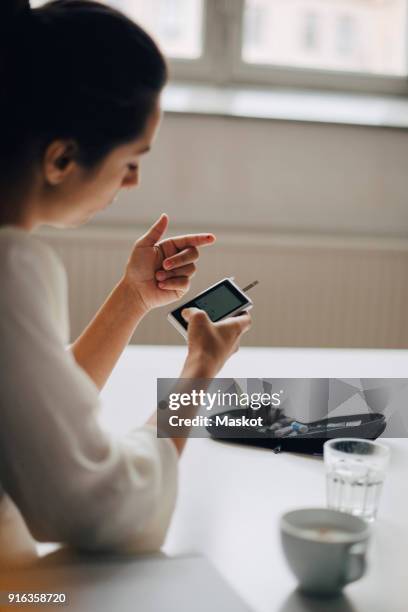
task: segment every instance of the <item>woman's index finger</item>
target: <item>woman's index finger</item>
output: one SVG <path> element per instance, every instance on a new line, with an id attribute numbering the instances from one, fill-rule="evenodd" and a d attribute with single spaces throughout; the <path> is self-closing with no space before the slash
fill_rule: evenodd
<path id="1" fill-rule="evenodd" d="M 216 239 L 215 235 L 210 233 L 198 233 L 196 234 L 191 234 L 179 236 L 172 237 L 171 239 L 178 249 L 182 249 L 188 247 L 193 246 L 197 247 L 206 246 L 214 243 Z"/>

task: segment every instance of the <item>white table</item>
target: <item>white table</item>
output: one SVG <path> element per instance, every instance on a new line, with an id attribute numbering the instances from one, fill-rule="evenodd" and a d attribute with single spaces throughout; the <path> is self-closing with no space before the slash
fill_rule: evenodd
<path id="1" fill-rule="evenodd" d="M 178 501 L 164 549 L 170 555 L 193 552 L 205 555 L 248 604 L 257 612 L 408 612 L 408 581 L 406 577 L 408 562 L 408 496 L 406 486 L 408 459 L 408 439 L 389 439 L 385 442 L 391 447 L 392 461 L 383 492 L 380 509 L 370 553 L 370 570 L 363 579 L 347 587 L 343 599 L 329 603 L 305 600 L 294 591 L 296 583 L 285 562 L 279 542 L 278 523 L 280 515 L 288 509 L 305 506 L 323 506 L 325 502 L 324 466 L 321 459 L 284 453 L 277 455 L 267 450 L 217 442 L 207 439 L 190 439 L 181 458 Z M 377 378 L 408 376 L 408 352 L 396 351 L 244 348 L 234 355 L 219 375 L 223 377 L 298 377 Z M 103 393 L 103 422 L 118 434 L 144 422 L 155 407 L 157 377 L 177 377 L 185 356 L 184 347 L 140 346 L 127 349 Z"/>

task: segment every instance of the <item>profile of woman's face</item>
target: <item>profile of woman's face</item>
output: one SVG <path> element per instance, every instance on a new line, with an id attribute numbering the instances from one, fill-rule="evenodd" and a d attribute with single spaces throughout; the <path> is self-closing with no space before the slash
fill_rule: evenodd
<path id="1" fill-rule="evenodd" d="M 151 148 L 160 123 L 161 111 L 158 102 L 148 118 L 144 132 L 134 141 L 118 146 L 109 153 L 95 169 L 90 170 L 82 167 L 78 163 L 73 163 L 65 174 L 59 176 L 54 163 L 44 164 L 45 179 L 54 184 L 54 189 L 48 190 L 41 209 L 39 222 L 60 227 L 76 226 L 85 222 L 98 212 L 104 209 L 114 201 L 122 189 L 135 187 L 139 184 L 140 174 L 139 167 L 141 156 Z"/>

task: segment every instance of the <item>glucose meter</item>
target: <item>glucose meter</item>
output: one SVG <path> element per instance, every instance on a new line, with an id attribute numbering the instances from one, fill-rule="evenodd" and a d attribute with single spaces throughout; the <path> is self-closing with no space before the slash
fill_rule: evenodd
<path id="1" fill-rule="evenodd" d="M 168 314 L 168 319 L 183 336 L 187 339 L 187 332 L 188 324 L 182 316 L 181 313 L 183 309 L 193 307 L 204 310 L 213 322 L 219 321 L 228 317 L 237 315 L 253 307 L 253 303 L 244 292 L 256 285 L 259 281 L 255 281 L 242 290 L 231 278 L 226 278 L 211 286 L 191 300 L 180 306 Z"/>

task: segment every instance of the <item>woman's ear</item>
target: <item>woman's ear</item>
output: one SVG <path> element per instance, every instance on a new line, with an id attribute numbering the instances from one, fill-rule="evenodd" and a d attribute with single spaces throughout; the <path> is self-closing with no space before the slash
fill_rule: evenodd
<path id="1" fill-rule="evenodd" d="M 49 145 L 45 151 L 43 168 L 44 170 L 44 177 L 47 183 L 55 186 L 61 184 L 70 175 L 77 165 L 77 161 L 78 147 L 74 141 L 55 140 Z"/>

